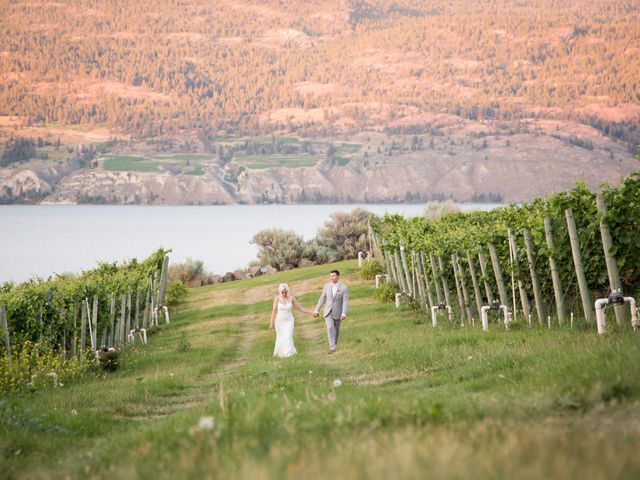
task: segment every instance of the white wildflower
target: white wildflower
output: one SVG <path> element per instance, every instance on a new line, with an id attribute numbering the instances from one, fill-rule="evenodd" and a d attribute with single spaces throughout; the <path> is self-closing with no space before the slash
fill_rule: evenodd
<path id="1" fill-rule="evenodd" d="M 213 417 L 209 416 L 204 416 L 202 417 L 201 417 L 198 423 L 197 430 L 202 431 L 209 430 L 213 430 L 215 425 L 215 422 Z"/>
<path id="2" fill-rule="evenodd" d="M 339 388 L 342 384 L 341 380 L 339 379 L 335 379 L 333 382 L 333 387 L 335 388 Z"/>
<path id="3" fill-rule="evenodd" d="M 78 414 L 76 410 L 74 409 L 73 408 L 71 412 L 72 416 L 77 416 Z"/>

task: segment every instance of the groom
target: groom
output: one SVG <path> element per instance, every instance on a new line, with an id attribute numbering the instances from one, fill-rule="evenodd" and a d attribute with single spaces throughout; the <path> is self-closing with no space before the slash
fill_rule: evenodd
<path id="1" fill-rule="evenodd" d="M 348 290 L 345 284 L 340 281 L 340 274 L 338 270 L 332 270 L 330 273 L 330 282 L 325 284 L 314 312 L 314 317 L 317 318 L 320 310 L 324 304 L 323 316 L 326 324 L 329 343 L 329 354 L 335 353 L 339 336 L 341 321 L 346 318 L 348 307 Z"/>

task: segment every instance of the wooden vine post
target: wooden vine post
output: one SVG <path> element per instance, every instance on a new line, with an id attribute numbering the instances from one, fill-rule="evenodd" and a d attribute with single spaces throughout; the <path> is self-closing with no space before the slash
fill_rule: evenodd
<path id="1" fill-rule="evenodd" d="M 496 249 L 493 243 L 489 243 L 488 246 L 493 268 L 494 274 L 498 288 L 500 299 L 501 304 L 507 306 L 509 305 L 508 300 L 508 296 L 506 290 L 498 257 Z"/>
<path id="2" fill-rule="evenodd" d="M 421 305 L 423 306 L 427 303 L 424 287 L 422 271 L 420 264 L 419 258 L 417 258 L 416 252 L 412 251 L 411 253 L 412 257 L 412 262 L 414 270 L 414 274 L 416 278 L 418 291 L 419 296 Z"/>
<path id="3" fill-rule="evenodd" d="M 545 325 L 544 324 L 546 316 L 541 288 L 535 266 L 535 259 L 533 251 L 533 243 L 530 231 L 528 229 L 524 229 L 523 234 L 524 236 L 525 246 L 534 296 L 539 326 Z"/>
<path id="4" fill-rule="evenodd" d="M 369 254 L 373 256 L 374 252 L 373 247 L 375 243 L 373 239 L 373 230 L 371 227 L 371 220 L 367 220 L 367 237 L 369 241 Z"/>
<path id="5" fill-rule="evenodd" d="M 414 252 L 412 250 L 411 255 L 411 289 L 414 299 L 417 295 L 416 291 L 417 285 L 416 281 L 420 279 L 417 278 L 417 270 L 415 260 Z"/>
<path id="6" fill-rule="evenodd" d="M 565 214 L 570 240 L 573 260 L 580 292 L 582 306 L 587 325 L 591 325 L 595 324 L 593 306 L 589 289 L 583 267 L 578 234 L 573 213 L 571 209 L 566 209 Z"/>
<path id="7" fill-rule="evenodd" d="M 382 256 L 384 260 L 385 265 L 387 274 L 389 275 L 393 282 L 397 284 L 397 281 L 393 267 L 393 263 L 389 260 L 389 255 L 386 251 L 382 251 Z"/>
<path id="8" fill-rule="evenodd" d="M 487 267 L 487 263 L 482 249 L 479 245 L 478 248 L 478 258 L 483 282 L 487 299 L 489 305 L 494 299 L 492 289 L 488 279 L 489 279 Z"/>
<path id="9" fill-rule="evenodd" d="M 464 271 L 459 261 L 458 253 L 453 254 L 454 260 L 454 268 L 457 269 L 458 275 L 458 279 L 462 293 L 463 297 L 465 310 L 467 317 L 468 323 L 474 323 L 472 313 L 470 307 L 470 302 L 468 292 L 466 285 Z"/>
<path id="10" fill-rule="evenodd" d="M 143 314 L 143 319 L 142 328 L 148 329 L 150 313 L 151 290 L 150 278 L 149 283 L 147 287 L 145 303 L 145 306 Z"/>
<path id="11" fill-rule="evenodd" d="M 131 325 L 132 303 L 132 298 L 131 291 L 132 290 L 128 289 L 127 298 L 127 314 L 125 332 L 125 338 L 128 338 L 129 333 L 131 330 Z"/>
<path id="12" fill-rule="evenodd" d="M 86 299 L 83 299 L 81 306 L 81 339 L 80 343 L 81 347 L 81 354 L 84 354 L 86 347 L 86 331 L 88 311 L 88 303 Z"/>
<path id="13" fill-rule="evenodd" d="M 415 295 L 413 291 L 413 287 L 408 266 L 404 245 L 400 245 L 400 254 L 402 265 L 403 273 L 404 271 L 405 284 L 407 288 L 405 292 L 415 298 Z"/>
<path id="14" fill-rule="evenodd" d="M 400 257 L 399 251 L 394 251 L 394 256 L 396 271 L 399 280 L 398 284 L 404 293 L 408 293 L 408 287 L 406 283 L 406 279 L 404 273 L 402 269 L 402 263 Z"/>
<path id="15" fill-rule="evenodd" d="M 443 296 L 439 279 L 440 277 L 436 263 L 434 254 L 429 252 L 430 263 L 436 291 L 436 295 L 438 304 L 443 304 Z"/>
<path id="16" fill-rule="evenodd" d="M 553 287 L 559 324 L 563 326 L 565 319 L 565 311 L 560 278 L 554 255 L 554 243 L 552 231 L 551 221 L 549 217 L 544 217 L 544 226 L 547 245 L 549 249 L 549 255 L 548 259 L 551 272 Z"/>
<path id="17" fill-rule="evenodd" d="M 126 309 L 126 294 L 121 294 L 121 299 L 120 318 L 118 322 L 117 346 L 123 346 L 125 339 L 125 335 Z"/>
<path id="18" fill-rule="evenodd" d="M 372 253 L 374 257 L 380 260 L 383 257 L 382 252 L 377 234 L 372 229 L 372 238 L 373 242 L 372 249 Z"/>
<path id="19" fill-rule="evenodd" d="M 425 256 L 422 252 L 418 252 L 418 268 L 424 280 L 425 292 L 427 298 L 428 304 L 429 309 L 434 306 L 433 297 L 430 284 L 431 283 L 427 272 L 426 264 L 425 260 Z"/>
<path id="20" fill-rule="evenodd" d="M 77 303 L 78 302 L 74 301 L 73 306 L 73 330 L 71 350 L 71 354 L 73 357 L 77 356 L 78 352 L 77 351 Z"/>
<path id="21" fill-rule="evenodd" d="M 136 291 L 135 310 L 135 314 L 134 325 L 136 328 L 140 327 L 140 311 L 141 293 L 137 285 L 136 287 Z"/>
<path id="22" fill-rule="evenodd" d="M 98 295 L 94 295 L 93 305 L 92 320 L 92 332 L 91 344 L 92 350 L 94 353 L 97 349 L 97 325 L 98 315 L 99 299 Z"/>
<path id="23" fill-rule="evenodd" d="M 390 270 L 391 276 L 395 284 L 400 288 L 402 288 L 402 283 L 400 279 L 399 274 L 397 270 L 395 260 L 395 256 L 390 253 L 388 253 L 389 263 L 391 268 Z"/>
<path id="24" fill-rule="evenodd" d="M 113 291 L 110 295 L 110 301 L 109 324 L 109 331 L 108 346 L 112 348 L 115 344 L 115 326 L 116 304 L 116 299 L 115 294 Z"/>
<path id="25" fill-rule="evenodd" d="M 613 243 L 609 227 L 605 220 L 607 212 L 607 207 L 603 195 L 599 192 L 596 196 L 596 203 L 598 212 L 600 216 L 600 229 L 609 282 L 611 291 L 618 290 L 622 292 L 616 258 L 612 255 Z M 625 307 L 624 305 L 615 305 L 614 310 L 617 324 L 620 325 L 624 324 L 627 318 Z"/>
<path id="26" fill-rule="evenodd" d="M 468 250 L 466 253 L 469 270 L 471 278 L 472 284 L 478 315 L 480 315 L 481 310 L 482 306 L 482 296 L 480 290 L 479 284 L 477 278 L 475 266 L 471 255 Z"/>
<path id="27" fill-rule="evenodd" d="M 158 290 L 158 294 L 157 307 L 161 309 L 164 305 L 166 288 L 167 286 L 168 273 L 169 265 L 169 256 L 165 255 L 163 262 L 160 278 L 160 282 Z"/>
<path id="28" fill-rule="evenodd" d="M 444 273 L 444 262 L 442 256 L 438 256 L 439 275 L 441 277 L 444 294 L 446 305 L 452 306 L 449 287 L 447 279 Z"/>
<path id="29" fill-rule="evenodd" d="M 461 325 L 464 326 L 465 322 L 465 307 L 459 279 L 458 270 L 456 264 L 456 254 L 452 254 L 451 258 L 451 262 L 454 275 L 454 280 L 456 288 L 457 297 L 460 310 Z"/>
<path id="30" fill-rule="evenodd" d="M 518 257 L 517 244 L 515 234 L 509 230 L 508 232 L 510 248 L 512 252 L 513 264 L 514 272 L 517 280 L 521 305 L 526 320 L 530 318 L 530 306 L 527 294 L 521 277 L 520 266 Z"/>
<path id="31" fill-rule="evenodd" d="M 4 333 L 5 347 L 6 351 L 9 361 L 11 361 L 12 355 L 9 331 L 5 305 L 0 306 L 0 327 Z"/>

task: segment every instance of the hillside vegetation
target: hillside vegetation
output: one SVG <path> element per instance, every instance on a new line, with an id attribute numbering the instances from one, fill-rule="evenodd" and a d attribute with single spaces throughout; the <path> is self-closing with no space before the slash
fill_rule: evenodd
<path id="1" fill-rule="evenodd" d="M 213 3 L 200 0 L 123 2 L 74 0 L 67 2 L 2 2 L 0 103 L 4 114 L 40 121 L 68 124 L 108 124 L 139 136 L 158 136 L 196 129 L 209 137 L 220 129 L 238 134 L 269 130 L 275 125 L 301 128 L 322 127 L 355 130 L 372 125 L 391 124 L 411 112 L 417 124 L 420 114 L 445 111 L 470 119 L 482 118 L 508 120 L 536 115 L 549 118 L 580 119 L 620 138 L 637 136 L 640 66 L 635 40 L 640 36 L 639 5 L 631 0 L 604 0 L 577 5 L 571 1 L 538 0 L 525 3 L 482 1 L 333 0 L 321 1 L 226 0 Z M 411 127 L 411 116 L 396 126 Z"/>
<path id="2" fill-rule="evenodd" d="M 425 201 L 435 199 L 524 201 L 565 188 L 581 177 L 593 188 L 603 181 L 612 182 L 638 168 L 632 160 L 640 142 L 640 47 L 640 4 L 631 0 L 601 0 L 577 4 L 570 0 L 490 1 L 331 0 L 327 1 L 224 0 L 212 2 L 202 0 L 25 2 L 0 1 L 0 143 L 4 143 L 0 173 L 0 202 L 214 204 L 226 203 L 365 202 Z M 205 154 L 209 162 L 178 163 L 157 158 L 175 154 Z M 141 157 L 141 162 L 113 161 L 121 157 Z M 350 144 L 360 146 L 350 152 L 339 147 Z"/>

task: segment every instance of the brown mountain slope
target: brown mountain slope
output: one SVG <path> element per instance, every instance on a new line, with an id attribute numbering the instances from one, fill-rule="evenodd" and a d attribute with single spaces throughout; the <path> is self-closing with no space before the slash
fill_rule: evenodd
<path id="1" fill-rule="evenodd" d="M 0 201 L 89 201 L 189 203 L 319 200 L 375 199 L 453 197 L 462 200 L 490 194 L 509 200 L 523 200 L 585 177 L 594 186 L 600 177 L 613 180 L 637 167 L 632 160 L 640 140 L 640 4 L 633 0 L 600 0 L 596 1 L 544 0 L 517 3 L 510 0 L 241 0 L 39 1 L 0 1 L 0 117 L 0 145 L 19 135 L 51 142 L 61 137 L 62 147 L 38 149 L 39 162 L 22 164 L 3 158 L 0 176 Z M 319 164 L 317 158 L 274 160 L 274 167 L 239 151 L 226 151 L 229 141 L 271 134 L 310 140 L 357 142 L 364 148 L 334 165 Z M 199 153 L 212 158 L 198 167 L 154 166 L 130 171 L 103 169 L 104 161 L 74 169 L 65 163 L 84 147 L 101 142 L 102 154 Z M 416 135 L 421 148 L 409 147 Z M 58 173 L 49 178 L 45 172 L 54 168 Z M 349 186 L 340 184 L 342 177 L 349 177 Z M 122 142 L 105 146 L 114 137 Z M 250 169 L 239 177 L 242 165 Z"/>

